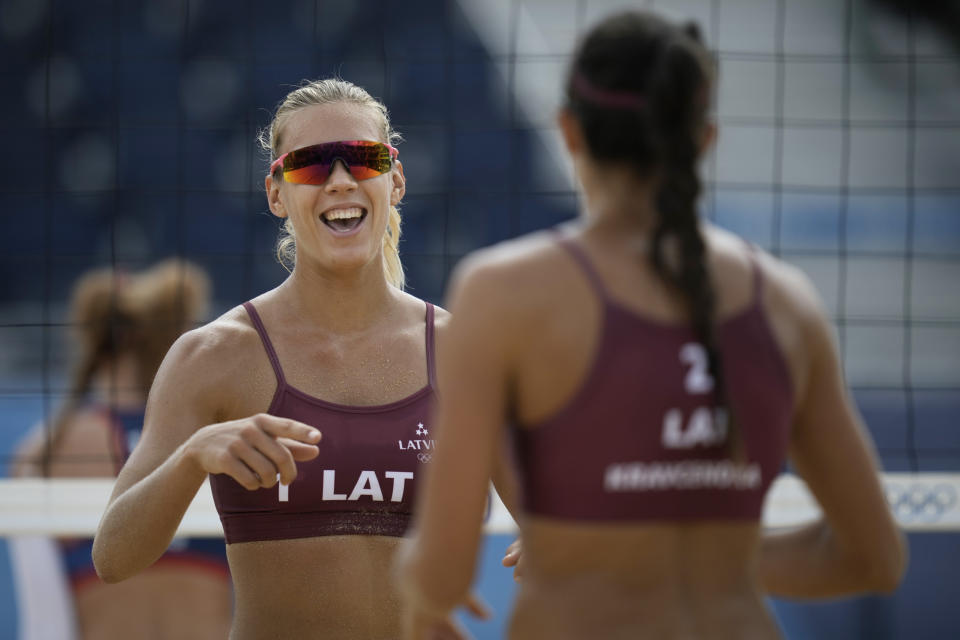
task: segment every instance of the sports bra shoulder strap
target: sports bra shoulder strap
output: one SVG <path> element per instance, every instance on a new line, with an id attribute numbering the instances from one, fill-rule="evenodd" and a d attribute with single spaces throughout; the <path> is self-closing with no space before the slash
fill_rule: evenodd
<path id="1" fill-rule="evenodd" d="M 260 316 L 252 302 L 248 301 L 243 303 L 243 306 L 247 312 L 261 340 L 269 358 L 279 384 L 285 384 L 285 378 L 275 350 L 265 328 Z"/>
<path id="2" fill-rule="evenodd" d="M 435 339 L 435 328 L 434 324 L 435 316 L 435 306 L 429 302 L 425 302 L 426 308 L 425 330 L 426 358 L 428 373 L 428 382 L 430 387 L 436 389 Z"/>
<path id="3" fill-rule="evenodd" d="M 764 281 L 763 272 L 759 262 L 758 249 L 753 243 L 744 240 L 747 250 L 748 258 L 751 264 L 751 268 L 753 273 L 753 287 L 752 306 L 759 306 L 763 297 Z"/>
<path id="4" fill-rule="evenodd" d="M 574 239 L 566 235 L 558 227 L 552 230 L 555 239 L 559 246 L 566 250 L 569 254 L 579 266 L 581 270 L 594 288 L 603 299 L 608 299 L 606 287 L 592 263 L 583 248 L 574 241 Z"/>
<path id="5" fill-rule="evenodd" d="M 131 453 L 129 439 L 120 416 L 118 415 L 108 407 L 104 406 L 101 411 L 109 426 L 110 436 L 109 450 L 110 457 L 115 467 L 115 471 L 118 475 L 124 464 Z"/>

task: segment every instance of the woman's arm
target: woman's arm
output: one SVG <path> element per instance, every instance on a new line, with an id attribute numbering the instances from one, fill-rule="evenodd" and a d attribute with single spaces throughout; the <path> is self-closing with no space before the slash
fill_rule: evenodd
<path id="1" fill-rule="evenodd" d="M 804 343 L 810 355 L 809 372 L 798 397 L 796 421 L 791 435 L 790 456 L 794 468 L 807 484 L 823 510 L 823 517 L 815 523 L 786 531 L 765 532 L 761 545 L 760 574 L 763 586 L 772 595 L 788 597 L 829 597 L 867 591 L 890 592 L 899 584 L 907 564 L 905 541 L 888 507 L 878 475 L 878 466 L 872 442 L 848 394 L 830 324 L 810 287 L 805 294 L 810 301 Z"/>
<path id="2" fill-rule="evenodd" d="M 437 413 L 438 450 L 426 474 L 425 483 L 419 498 L 413 540 L 406 546 L 400 565 L 401 589 L 412 618 L 421 620 L 407 625 L 407 637 L 418 637 L 424 619 L 441 620 L 454 608 L 465 601 L 472 579 L 482 532 L 482 519 L 491 476 L 501 441 L 507 401 L 507 333 L 511 327 L 494 270 L 470 263 L 459 268 L 449 295 L 453 317 L 439 353 L 440 390 Z"/>
<path id="3" fill-rule="evenodd" d="M 224 389 L 230 390 L 230 379 L 238 370 L 230 365 L 230 350 L 210 345 L 206 328 L 183 335 L 173 346 L 159 369 L 151 390 L 142 438 L 120 473 L 94 540 L 93 558 L 98 574 L 107 583 L 123 580 L 151 565 L 168 547 L 185 512 L 208 473 L 227 473 L 249 490 L 275 485 L 279 472 L 283 482 L 290 483 L 296 475 L 294 460 L 307 460 L 318 455 L 319 432 L 303 423 L 261 414 L 239 420 L 216 423 Z"/>
<path id="4" fill-rule="evenodd" d="M 520 507 L 518 481 L 514 467 L 511 463 L 512 455 L 509 443 L 504 439 L 501 444 L 499 453 L 495 458 L 492 474 L 492 482 L 500 499 L 516 523 L 519 519 Z M 505 568 L 513 568 L 513 576 L 515 581 L 519 581 L 522 577 L 523 570 L 522 559 L 522 543 L 521 538 L 517 537 L 506 548 L 501 563 Z"/>

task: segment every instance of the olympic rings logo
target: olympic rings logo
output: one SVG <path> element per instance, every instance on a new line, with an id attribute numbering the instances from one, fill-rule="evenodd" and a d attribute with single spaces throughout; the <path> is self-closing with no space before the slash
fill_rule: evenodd
<path id="1" fill-rule="evenodd" d="M 917 522 L 934 523 L 942 520 L 945 514 L 956 506 L 958 502 L 957 491 L 952 485 L 941 483 L 931 486 L 920 484 L 903 485 L 896 483 L 887 483 L 886 490 L 888 502 L 897 520 L 907 523 Z"/>
<path id="2" fill-rule="evenodd" d="M 418 460 L 422 463 L 429 463 L 432 459 L 432 454 L 422 452 L 417 454 Z"/>

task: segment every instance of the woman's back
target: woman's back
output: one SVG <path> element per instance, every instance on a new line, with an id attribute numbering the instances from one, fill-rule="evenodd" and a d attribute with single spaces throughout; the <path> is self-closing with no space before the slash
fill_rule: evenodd
<path id="1" fill-rule="evenodd" d="M 629 234 L 618 236 L 540 234 L 524 241 L 519 262 L 506 257 L 500 275 L 514 283 L 520 318 L 509 324 L 526 347 L 517 353 L 514 407 L 519 482 L 523 499 L 524 576 L 513 627 L 517 637 L 583 637 L 586 632 L 660 638 L 713 628 L 731 629 L 734 637 L 771 637 L 778 633 L 761 602 L 756 575 L 759 515 L 764 493 L 784 462 L 792 417 L 795 380 L 803 379 L 806 365 L 802 341 L 801 303 L 772 262 L 733 236 L 714 230 L 708 232 L 708 263 L 717 288 L 719 347 L 722 353 L 740 453 L 728 449 L 711 382 L 688 329 L 683 304 L 665 288 L 644 259 L 631 249 Z M 547 632 L 543 621 L 554 620 L 556 628 Z"/>
<path id="2" fill-rule="evenodd" d="M 535 425 L 551 419 L 568 405 L 588 377 L 602 338 L 605 305 L 612 305 L 658 332 L 683 331 L 690 327 L 683 299 L 654 273 L 642 252 L 637 252 L 628 237 L 611 240 L 561 232 L 549 232 L 527 237 L 497 249 L 498 277 L 515 282 L 511 296 L 523 302 L 511 310 L 522 324 L 514 329 L 525 333 L 515 339 L 525 345 L 523 351 L 518 353 L 514 415 L 520 425 Z M 802 343 L 804 312 L 813 302 L 790 281 L 800 282 L 789 268 L 754 250 L 734 235 L 715 229 L 708 229 L 709 270 L 717 289 L 717 323 L 720 327 L 744 314 L 754 302 L 760 302 L 760 312 L 783 359 L 791 383 L 803 379 L 808 365 Z M 575 245 L 606 289 L 601 291 L 565 245 Z M 730 354 L 725 358 L 749 358 L 754 354 Z M 758 275 L 762 291 L 757 291 Z"/>
<path id="3" fill-rule="evenodd" d="M 511 638 L 707 638 L 779 638 L 777 628 L 763 604 L 755 572 L 759 539 L 757 523 L 726 521 L 600 525 L 522 517 L 521 530 L 523 542 L 523 574 L 510 627 Z"/>

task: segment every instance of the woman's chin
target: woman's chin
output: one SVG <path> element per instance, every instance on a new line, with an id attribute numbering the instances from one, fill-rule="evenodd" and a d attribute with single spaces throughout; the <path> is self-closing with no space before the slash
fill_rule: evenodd
<path id="1" fill-rule="evenodd" d="M 316 260 L 309 260 L 315 270 L 331 275 L 346 277 L 355 277 L 369 270 L 379 273 L 383 270 L 382 263 L 378 259 L 378 251 L 372 252 L 369 247 L 356 246 L 354 247 L 336 247 L 323 252 Z"/>

